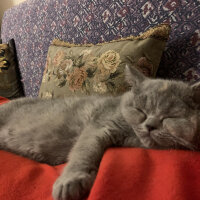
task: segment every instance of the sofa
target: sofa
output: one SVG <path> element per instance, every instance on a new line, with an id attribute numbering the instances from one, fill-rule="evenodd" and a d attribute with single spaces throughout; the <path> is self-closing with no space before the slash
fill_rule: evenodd
<path id="1" fill-rule="evenodd" d="M 163 52 L 159 68 L 158 67 L 157 77 L 187 81 L 193 83 L 200 81 L 199 50 L 199 22 L 200 16 L 198 8 L 199 4 L 197 0 L 179 1 L 175 0 L 151 1 L 145 0 L 141 1 L 135 0 L 91 0 L 28 0 L 6 11 L 2 20 L 1 35 L 3 42 L 7 42 L 13 38 L 15 42 L 16 50 L 21 77 L 21 81 L 23 85 L 25 96 L 34 98 L 38 96 L 46 61 L 48 49 L 53 39 L 55 38 L 77 44 L 90 43 L 96 44 L 131 35 L 137 35 L 144 31 L 161 23 L 169 23 L 171 27 L 170 37 Z M 111 148 L 106 151 L 101 163 L 97 177 L 87 200 L 188 200 L 196 200 L 200 199 L 200 156 L 199 152 L 186 151 L 182 150 L 151 150 L 136 148 Z M 66 164 L 55 166 L 51 166 L 33 161 L 5 151 L 0 151 L 0 200 L 48 200 L 52 199 L 51 193 L 53 183 L 59 175 Z M 9 101 L 2 97 L 0 103 L 6 103 Z"/>

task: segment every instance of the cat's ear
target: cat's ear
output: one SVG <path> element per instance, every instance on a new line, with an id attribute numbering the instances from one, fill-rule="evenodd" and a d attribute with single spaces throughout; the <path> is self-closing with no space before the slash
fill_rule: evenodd
<path id="1" fill-rule="evenodd" d="M 191 86 L 193 90 L 193 99 L 195 102 L 196 103 L 199 105 L 200 108 L 200 81 L 192 85 Z"/>
<path id="2" fill-rule="evenodd" d="M 141 82 L 142 82 L 146 79 L 148 78 L 146 77 L 137 69 L 135 68 L 137 67 L 131 66 L 131 67 L 127 65 L 125 67 L 125 77 L 126 81 L 130 84 L 130 86 L 134 87 L 135 86 L 139 86 Z"/>

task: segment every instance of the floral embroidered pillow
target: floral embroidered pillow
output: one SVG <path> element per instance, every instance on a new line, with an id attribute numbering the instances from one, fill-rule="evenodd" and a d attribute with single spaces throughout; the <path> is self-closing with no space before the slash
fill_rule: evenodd
<path id="1" fill-rule="evenodd" d="M 21 82 L 20 81 L 19 69 L 18 68 L 15 50 L 15 46 L 14 41 L 12 38 L 8 43 L 1 44 L 1 41 L 0 44 L 0 96 L 5 97 L 10 99 L 17 98 L 23 96 L 24 96 L 24 94 Z"/>
<path id="2" fill-rule="evenodd" d="M 155 76 L 157 71 L 165 44 L 169 36 L 170 27 L 166 24 L 162 24 L 149 30 L 137 37 L 131 36 L 127 38 L 123 38 L 109 42 L 94 45 L 92 44 L 72 44 L 58 40 L 54 40 L 50 46 L 48 52 L 46 65 L 39 93 L 39 97 L 44 98 L 51 98 L 67 96 L 82 96 L 95 94 L 108 95 L 120 95 L 129 89 L 128 85 L 125 81 L 124 69 L 126 64 L 133 67 L 136 67 L 148 76 Z"/>

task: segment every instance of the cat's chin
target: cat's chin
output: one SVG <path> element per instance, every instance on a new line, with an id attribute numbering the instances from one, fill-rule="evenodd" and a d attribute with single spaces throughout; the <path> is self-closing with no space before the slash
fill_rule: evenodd
<path id="1" fill-rule="evenodd" d="M 157 130 L 149 132 L 148 131 L 140 130 L 140 132 L 137 128 L 137 132 L 135 129 L 136 136 L 137 135 L 140 141 L 143 145 L 145 148 L 149 148 L 164 149 L 170 148 L 174 147 L 175 144 L 174 141 L 171 140 L 170 137 L 163 137 L 163 135 L 167 135 L 168 134 L 164 134 L 159 130 Z"/>
<path id="2" fill-rule="evenodd" d="M 166 148 L 170 148 L 174 146 L 175 144 L 173 140 L 168 137 L 162 135 L 165 135 L 163 134 L 162 134 L 158 131 L 154 131 L 150 133 L 150 137 L 154 140 L 157 145 L 158 148 L 161 147 L 164 149 Z"/>
<path id="3" fill-rule="evenodd" d="M 141 133 L 137 133 L 138 138 L 140 141 L 142 145 L 142 147 L 147 148 L 156 148 L 157 144 L 156 143 L 153 139 L 154 138 L 151 138 L 149 133 L 147 132 L 143 132 Z"/>

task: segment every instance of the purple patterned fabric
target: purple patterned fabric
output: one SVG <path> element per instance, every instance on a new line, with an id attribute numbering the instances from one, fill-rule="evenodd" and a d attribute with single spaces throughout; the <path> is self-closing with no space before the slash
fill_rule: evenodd
<path id="1" fill-rule="evenodd" d="M 200 21 L 199 4 L 198 0 L 164 0 L 162 1 L 152 0 L 62 0 L 27 0 L 27 1 L 5 12 L 2 25 L 2 38 L 4 43 L 13 37 L 15 40 L 20 68 L 22 75 L 26 96 L 37 96 L 41 82 L 47 54 L 48 48 L 51 42 L 55 37 L 66 41 L 78 43 L 94 43 L 112 40 L 121 37 L 132 35 L 136 35 L 151 27 L 163 22 L 170 22 L 172 29 L 171 35 L 166 50 L 163 55 L 158 74 L 160 77 L 181 79 L 192 82 L 200 80 L 199 52 L 200 48 L 199 46 L 200 32 L 199 27 Z"/>

